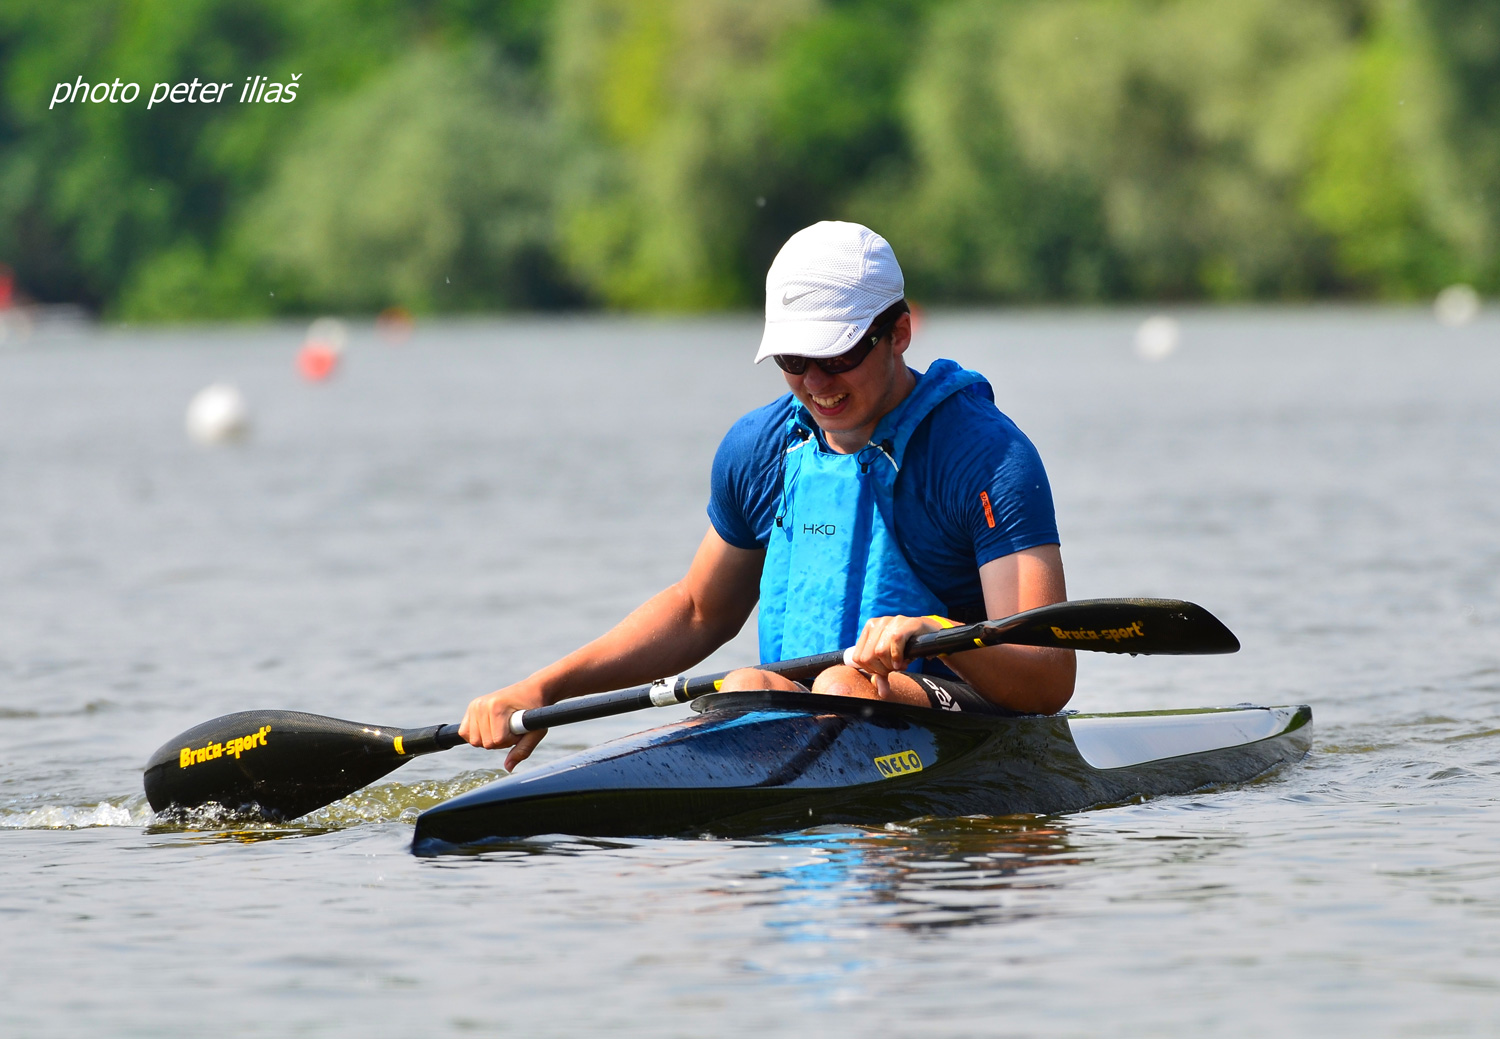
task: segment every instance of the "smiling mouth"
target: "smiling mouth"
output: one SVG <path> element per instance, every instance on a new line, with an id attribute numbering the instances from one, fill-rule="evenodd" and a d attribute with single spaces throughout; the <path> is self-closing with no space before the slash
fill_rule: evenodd
<path id="1" fill-rule="evenodd" d="M 827 410 L 832 410 L 845 401 L 849 397 L 848 393 L 843 393 L 828 397 L 821 397 L 817 395 L 811 395 L 811 399 L 822 409 Z"/>

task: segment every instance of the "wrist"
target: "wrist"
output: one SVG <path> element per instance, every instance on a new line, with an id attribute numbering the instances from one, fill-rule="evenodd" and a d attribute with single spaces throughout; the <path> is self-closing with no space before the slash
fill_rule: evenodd
<path id="1" fill-rule="evenodd" d="M 559 686 L 558 677 L 547 674 L 546 669 L 534 673 L 516 684 L 523 696 L 534 707 L 549 706 L 565 698 L 565 693 Z"/>

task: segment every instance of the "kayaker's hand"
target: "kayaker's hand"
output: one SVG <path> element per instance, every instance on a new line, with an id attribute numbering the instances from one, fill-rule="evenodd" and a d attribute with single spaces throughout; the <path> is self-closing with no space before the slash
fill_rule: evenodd
<path id="1" fill-rule="evenodd" d="M 526 710 L 542 706 L 544 702 L 541 690 L 524 681 L 473 699 L 469 705 L 459 729 L 459 735 L 472 745 L 490 749 L 512 747 L 504 763 L 505 770 L 510 771 L 527 758 L 545 735 L 545 730 L 527 733 L 518 738 L 509 731 L 510 716 L 517 710 Z"/>
<path id="2" fill-rule="evenodd" d="M 940 630 L 942 626 L 929 617 L 892 616 L 871 619 L 865 626 L 851 656 L 853 665 L 870 674 L 881 698 L 890 698 L 889 685 L 886 676 L 893 672 L 904 671 L 910 662 L 904 652 L 906 641 L 915 635 Z"/>

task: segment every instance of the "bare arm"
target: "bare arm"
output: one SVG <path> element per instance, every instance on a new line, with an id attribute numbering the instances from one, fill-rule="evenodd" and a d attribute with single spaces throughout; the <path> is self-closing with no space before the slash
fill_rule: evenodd
<path id="1" fill-rule="evenodd" d="M 1077 662 L 1073 651 L 1039 647 L 995 646 L 965 651 L 944 658 L 944 662 L 965 681 L 992 702 L 1014 710 L 1051 714 L 1063 708 L 1072 696 Z M 1048 545 L 1028 549 L 988 562 L 979 569 L 988 617 L 996 619 L 1067 599 L 1059 545 Z M 880 696 L 926 705 L 926 696 L 908 676 L 885 677 L 907 666 L 900 649 L 911 635 L 940 628 L 929 618 L 893 617 L 872 619 L 867 625 L 856 648 L 854 664 L 878 677 L 875 684 Z"/>
<path id="2" fill-rule="evenodd" d="M 1076 654 L 1070 650 L 1020 646 L 993 646 L 944 658 L 950 668 L 989 700 L 1013 710 L 1052 714 L 1065 706 L 1073 694 L 1076 671 Z M 998 618 L 1067 600 L 1060 546 L 1048 545 L 1025 550 L 989 562 L 979 569 L 988 617 Z"/>
<path id="3" fill-rule="evenodd" d="M 459 732 L 469 743 L 488 748 L 514 746 L 505 763 L 508 770 L 527 757 L 544 733 L 529 733 L 518 740 L 508 732 L 509 714 L 579 695 L 642 684 L 693 667 L 740 630 L 757 601 L 764 553 L 732 547 L 710 529 L 701 543 L 685 577 L 648 600 L 603 636 L 521 681 L 471 701 Z"/>

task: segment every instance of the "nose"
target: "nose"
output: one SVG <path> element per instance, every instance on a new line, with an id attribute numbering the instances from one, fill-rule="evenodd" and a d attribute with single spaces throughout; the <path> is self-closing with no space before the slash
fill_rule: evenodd
<path id="1" fill-rule="evenodd" d="M 803 387 L 809 392 L 822 395 L 823 391 L 830 387 L 837 378 L 825 372 L 815 363 L 810 363 L 802 377 Z"/>

